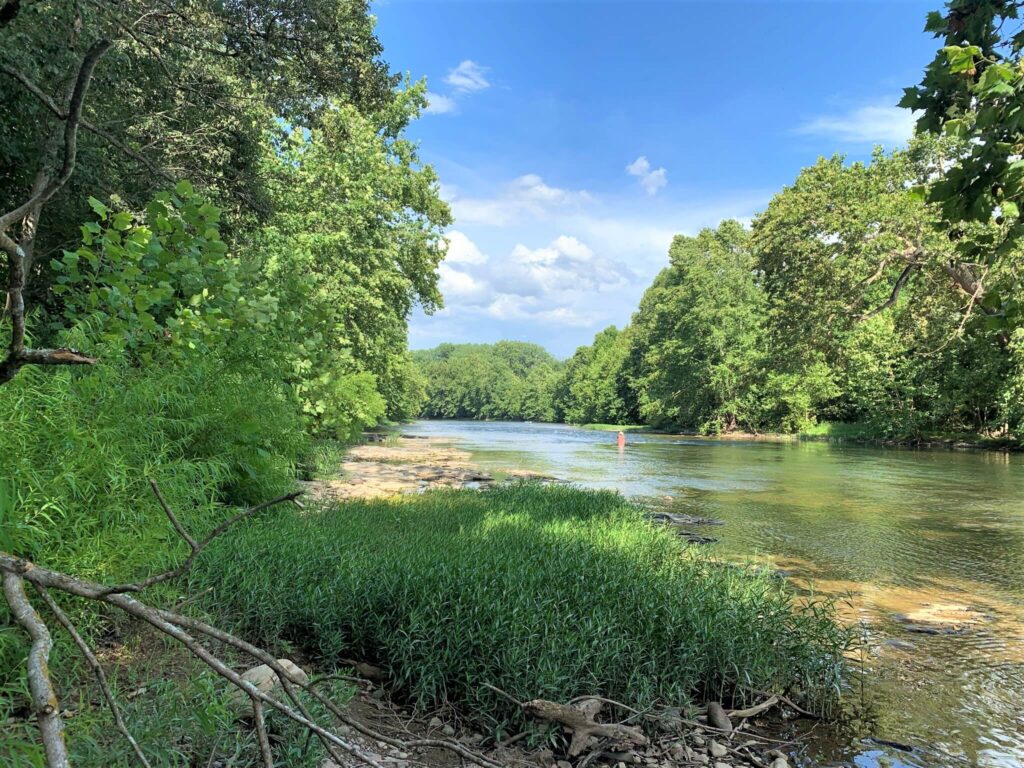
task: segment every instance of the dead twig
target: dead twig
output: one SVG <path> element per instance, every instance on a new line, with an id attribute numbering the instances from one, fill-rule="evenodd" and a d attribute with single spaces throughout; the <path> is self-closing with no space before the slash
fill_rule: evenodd
<path id="1" fill-rule="evenodd" d="M 90 647 L 66 614 L 51 596 L 45 587 L 36 585 L 37 590 L 51 612 L 71 637 L 93 671 L 95 676 L 114 719 L 115 726 L 132 748 L 141 764 L 146 768 L 151 767 L 140 746 L 127 727 L 125 723 L 103 668 Z"/>
<path id="2" fill-rule="evenodd" d="M 111 586 L 106 588 L 106 594 L 133 592 L 140 592 L 149 587 L 179 577 L 188 571 L 205 548 L 216 538 L 238 522 L 279 504 L 295 500 L 302 491 L 291 492 L 249 508 L 224 521 L 214 528 L 202 541 L 198 541 L 187 532 L 166 500 L 156 482 L 150 478 L 149 482 L 152 489 L 175 531 L 184 539 L 191 549 L 190 555 L 178 566 L 149 577 L 139 582 Z"/>

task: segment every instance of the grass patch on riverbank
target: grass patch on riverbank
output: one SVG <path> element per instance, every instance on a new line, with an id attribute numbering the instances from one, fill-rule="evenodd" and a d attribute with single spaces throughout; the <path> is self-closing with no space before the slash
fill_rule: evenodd
<path id="1" fill-rule="evenodd" d="M 647 522 L 642 511 L 615 493 L 519 484 L 483 492 L 440 491 L 388 501 L 348 502 L 316 513 L 271 515 L 228 535 L 205 555 L 195 588 L 215 586 L 214 607 L 250 637 L 273 646 L 295 645 L 329 663 L 345 658 L 367 660 L 389 669 L 396 694 L 428 709 L 450 704 L 482 727 L 508 727 L 521 713 L 483 684 L 496 685 L 521 701 L 540 697 L 564 702 L 578 695 L 601 694 L 638 708 L 711 699 L 740 704 L 756 699 L 755 690 L 786 691 L 825 713 L 835 704 L 845 673 L 842 653 L 849 640 L 826 603 L 799 604 L 782 580 L 748 569 L 725 565 L 686 550 L 670 530 Z"/>
<path id="2" fill-rule="evenodd" d="M 871 424 L 852 422 L 820 422 L 799 432 L 800 439 L 815 439 L 930 447 L 970 447 L 994 450 L 1020 450 L 1024 445 L 1021 440 L 1011 436 L 993 436 L 969 432 L 929 432 L 913 434 L 891 434 Z"/>
<path id="3" fill-rule="evenodd" d="M 650 427 L 642 425 L 622 424 L 584 424 L 579 426 L 583 429 L 595 431 L 603 431 L 616 432 L 620 431 L 627 432 L 649 432 L 653 430 Z"/>

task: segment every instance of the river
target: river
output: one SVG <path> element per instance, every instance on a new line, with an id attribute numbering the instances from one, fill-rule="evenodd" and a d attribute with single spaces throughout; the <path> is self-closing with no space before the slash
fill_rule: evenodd
<path id="1" fill-rule="evenodd" d="M 817 442 L 724 441 L 634 433 L 621 453 L 615 445 L 615 434 L 549 424 L 422 420 L 402 430 L 406 433 L 450 438 L 469 451 L 478 465 L 498 474 L 504 468 L 530 469 L 590 487 L 615 489 L 628 496 L 672 496 L 679 510 L 723 521 L 723 525 L 699 530 L 719 540 L 709 546 L 722 558 L 760 562 L 785 573 L 797 587 L 845 597 L 842 618 L 863 627 L 865 685 L 851 694 L 852 705 L 867 702 L 871 723 L 840 739 L 833 734 L 811 743 L 824 764 L 903 768 L 942 766 L 1023 767 L 1024 754 L 1024 455 L 984 452 L 874 448 Z M 913 752 L 865 738 L 867 732 L 879 739 L 914 747 Z"/>

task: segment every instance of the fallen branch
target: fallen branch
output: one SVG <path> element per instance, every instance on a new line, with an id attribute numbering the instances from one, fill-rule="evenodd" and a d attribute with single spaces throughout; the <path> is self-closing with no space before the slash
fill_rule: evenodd
<path id="1" fill-rule="evenodd" d="M 128 730 L 102 667 L 92 650 L 71 621 L 45 588 L 37 585 L 37 590 L 51 612 L 72 638 L 94 673 L 110 709 L 115 722 L 115 726 L 132 748 L 141 764 L 146 768 L 152 768 L 137 741 Z"/>
<path id="2" fill-rule="evenodd" d="M 149 483 L 161 506 L 175 530 L 189 545 L 191 552 L 187 559 L 178 566 L 147 578 L 140 582 L 124 584 L 107 587 L 107 594 L 130 592 L 140 592 L 149 587 L 181 576 L 189 570 L 201 552 L 216 538 L 236 523 L 269 508 L 288 501 L 295 501 L 302 491 L 291 492 L 249 508 L 220 523 L 201 542 L 194 539 L 183 527 L 154 480 L 150 479 Z"/>
<path id="3" fill-rule="evenodd" d="M 576 757 L 585 749 L 588 739 L 592 736 L 608 738 L 640 745 L 648 744 L 647 738 L 639 728 L 618 723 L 610 724 L 597 723 L 594 719 L 604 701 L 627 709 L 637 714 L 644 714 L 623 704 L 597 696 L 582 696 L 572 700 L 569 706 L 541 699 L 524 702 L 520 702 L 506 692 L 485 682 L 484 686 L 519 706 L 528 715 L 562 725 L 573 734 L 567 754 Z"/>
<path id="4" fill-rule="evenodd" d="M 753 717 L 775 706 L 780 702 L 780 698 L 775 694 L 762 703 L 746 709 L 735 710 L 731 710 L 725 713 L 728 717 L 741 719 Z"/>
<path id="5" fill-rule="evenodd" d="M 16 571 L 3 569 L 3 585 L 5 597 L 14 618 L 30 637 L 32 643 L 27 663 L 27 671 L 33 711 L 36 715 L 46 757 L 49 768 L 66 768 L 69 764 L 58 700 L 48 673 L 48 660 L 52 645 L 52 639 L 46 626 L 29 601 L 24 589 L 24 581 Z"/>
<path id="6" fill-rule="evenodd" d="M 533 717 L 560 724 L 573 734 L 567 754 L 573 758 L 583 752 L 590 737 L 607 738 L 639 745 L 647 744 L 647 738 L 639 728 L 616 723 L 606 724 L 596 722 L 594 718 L 600 707 L 600 701 L 592 700 L 596 706 L 581 708 L 573 707 L 542 699 L 536 699 L 522 704 L 523 711 Z"/>

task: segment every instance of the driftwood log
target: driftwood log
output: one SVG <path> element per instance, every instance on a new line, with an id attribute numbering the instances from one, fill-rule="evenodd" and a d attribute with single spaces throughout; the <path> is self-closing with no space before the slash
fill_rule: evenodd
<path id="1" fill-rule="evenodd" d="M 639 728 L 616 723 L 597 723 L 595 717 L 601 708 L 601 701 L 594 699 L 587 699 L 574 706 L 565 705 L 542 699 L 536 699 L 522 704 L 523 711 L 528 715 L 562 725 L 572 734 L 568 752 L 569 756 L 576 757 L 586 749 L 590 737 L 606 738 L 639 746 L 647 744 L 648 740 Z"/>

